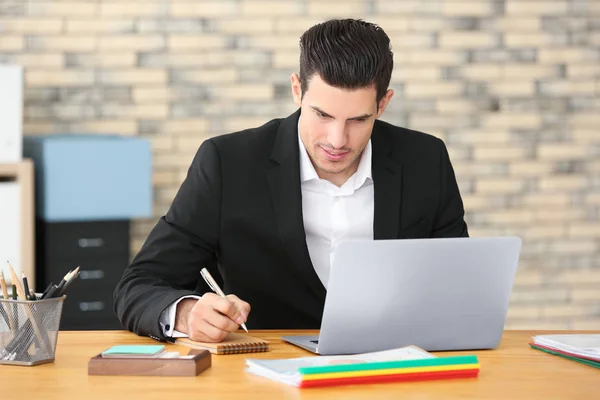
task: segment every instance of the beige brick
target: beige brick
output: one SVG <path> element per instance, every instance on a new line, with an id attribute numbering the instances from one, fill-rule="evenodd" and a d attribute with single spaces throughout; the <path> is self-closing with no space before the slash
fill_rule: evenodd
<path id="1" fill-rule="evenodd" d="M 0 20 L 0 31 L 4 37 L 6 33 L 29 34 L 60 34 L 63 28 L 63 21 L 60 19 L 53 19 L 29 18 L 31 19 Z"/>
<path id="2" fill-rule="evenodd" d="M 74 69 L 64 70 L 55 70 L 45 69 L 41 70 L 33 69 L 25 70 L 25 82 L 27 86 L 35 87 L 44 86 L 71 86 L 94 85 L 95 77 L 94 71 L 85 69 L 81 70 Z"/>
<path id="3" fill-rule="evenodd" d="M 453 140 L 456 140 L 461 143 L 468 144 L 499 144 L 504 145 L 509 143 L 511 139 L 510 133 L 506 131 L 494 131 L 479 129 L 468 130 L 460 130 L 457 135 L 453 136 Z M 452 108 L 450 104 L 454 102 L 454 100 L 439 100 L 438 106 L 443 102 L 448 103 L 448 108 Z M 438 111 L 442 112 L 441 107 Z"/>
<path id="4" fill-rule="evenodd" d="M 556 275 L 553 276 L 554 281 L 564 284 L 577 286 L 582 285 L 590 285 L 597 286 L 600 282 L 600 268 L 596 269 L 578 269 L 566 270 L 558 271 Z"/>
<path id="5" fill-rule="evenodd" d="M 209 121 L 205 119 L 197 118 L 191 119 L 181 119 L 167 120 L 164 125 L 164 134 L 185 135 L 190 135 L 203 134 L 207 132 L 209 128 Z"/>
<path id="6" fill-rule="evenodd" d="M 523 204 L 528 206 L 539 207 L 545 207 L 560 206 L 565 207 L 570 205 L 572 201 L 570 195 L 566 193 L 558 193 L 550 195 L 541 193 L 531 193 L 523 197 Z"/>
<path id="7" fill-rule="evenodd" d="M 94 19 L 68 19 L 66 22 L 66 29 L 67 33 L 93 33 L 97 34 L 131 32 L 134 30 L 134 19 L 112 19 L 108 20 Z"/>
<path id="8" fill-rule="evenodd" d="M 423 130 L 428 132 L 431 128 L 445 129 L 449 126 L 460 126 L 465 125 L 464 120 L 469 117 L 464 115 L 452 114 L 441 114 L 433 115 L 430 113 L 424 113 L 412 112 L 410 118 L 410 126 L 414 129 Z"/>
<path id="9" fill-rule="evenodd" d="M 179 136 L 174 139 L 174 143 L 176 151 L 184 151 L 197 150 L 202 143 L 206 138 L 205 136 L 195 135 L 197 136 Z"/>
<path id="10" fill-rule="evenodd" d="M 586 176 L 576 175 L 571 175 L 567 176 L 561 176 L 545 177 L 541 178 L 539 182 L 539 186 L 540 190 L 545 192 L 558 191 L 566 191 L 577 190 L 585 188 L 589 184 L 589 180 Z"/>
<path id="11" fill-rule="evenodd" d="M 289 2 L 276 1 L 272 0 L 268 1 L 260 0 L 242 0 L 241 7 L 241 13 L 246 16 L 266 16 L 271 17 L 280 16 L 290 18 L 295 15 L 303 13 L 303 3 L 293 1 Z"/>
<path id="12" fill-rule="evenodd" d="M 563 45 L 555 35 L 537 32 L 525 32 L 527 33 L 519 32 L 507 32 L 504 36 L 504 43 L 507 48 L 533 48 L 546 47 L 556 45 Z"/>
<path id="13" fill-rule="evenodd" d="M 153 158 L 153 166 L 157 168 L 171 168 L 180 167 L 186 170 L 186 172 L 190 165 L 194 155 L 186 155 L 171 153 L 157 153 Z M 180 177 L 181 179 L 185 177 L 186 173 L 183 171 L 183 177 Z"/>
<path id="14" fill-rule="evenodd" d="M 447 19 L 439 16 L 429 15 L 422 16 L 420 15 L 413 15 L 407 17 L 408 21 L 408 30 L 416 32 L 437 32 L 443 30 L 447 27 Z"/>
<path id="15" fill-rule="evenodd" d="M 479 177 L 476 183 L 476 193 L 481 194 L 510 194 L 522 192 L 526 185 L 526 181 L 520 179 L 510 178 L 501 178 L 497 177 L 491 178 L 487 178 Z M 518 215 L 513 211 L 509 211 L 501 214 L 495 213 L 489 215 L 490 219 L 494 215 L 502 215 L 502 217 L 498 216 L 498 222 L 506 221 L 503 217 L 510 219 L 512 215 Z M 530 211 L 523 211 L 522 214 L 525 215 Z M 515 222 L 523 220 L 519 219 Z"/>
<path id="16" fill-rule="evenodd" d="M 571 330 L 591 330 L 596 331 L 600 330 L 600 318 L 581 318 L 571 322 L 570 327 Z"/>
<path id="17" fill-rule="evenodd" d="M 542 321 L 525 319 L 511 318 L 506 321 L 504 329 L 511 330 L 565 330 L 570 329 L 570 324 L 566 321 Z"/>
<path id="18" fill-rule="evenodd" d="M 196 1 L 184 0 L 171 0 L 171 16 L 187 18 L 196 17 L 214 17 L 235 15 L 238 11 L 238 6 L 237 1 L 231 0 Z"/>
<path id="19" fill-rule="evenodd" d="M 586 204 L 600 205 L 600 193 L 591 193 L 586 196 L 586 201 L 585 199 Z"/>
<path id="20" fill-rule="evenodd" d="M 559 317 L 571 318 L 591 316 L 593 315 L 593 310 L 585 305 L 568 304 L 564 305 L 554 305 L 546 306 L 542 307 L 542 318 L 554 318 Z"/>
<path id="21" fill-rule="evenodd" d="M 408 32 L 410 28 L 410 18 L 406 17 L 391 17 L 383 15 L 377 15 L 370 18 L 370 22 L 372 22 L 380 26 L 388 35 L 400 32 Z M 392 40 L 392 46 L 396 45 Z"/>
<path id="22" fill-rule="evenodd" d="M 409 32 L 410 33 L 393 34 L 389 35 L 394 50 L 399 52 L 400 49 L 409 48 L 418 48 L 416 49 L 431 48 L 435 46 L 433 34 L 429 33 Z"/>
<path id="23" fill-rule="evenodd" d="M 502 66 L 495 64 L 470 64 L 464 66 L 460 69 L 460 73 L 462 77 L 473 80 L 491 81 L 495 80 L 500 79 L 503 73 Z"/>
<path id="24" fill-rule="evenodd" d="M 26 119 L 23 124 L 23 133 L 25 136 L 29 135 L 33 135 L 48 134 L 56 130 L 54 123 L 50 121 L 46 122 L 28 122 Z"/>
<path id="25" fill-rule="evenodd" d="M 379 0 L 376 4 L 378 14 L 406 14 L 413 15 L 438 13 L 441 12 L 441 3 L 436 0 L 425 1 L 415 0 L 406 0 L 402 1 L 392 0 Z"/>
<path id="26" fill-rule="evenodd" d="M 151 143 L 153 152 L 166 152 L 170 151 L 174 149 L 174 144 L 175 142 L 172 136 L 160 135 L 162 136 L 157 136 L 152 138 Z"/>
<path id="27" fill-rule="evenodd" d="M 568 231 L 569 236 L 574 237 L 600 237 L 600 223 L 596 222 L 586 222 L 584 223 L 574 223 L 569 226 Z"/>
<path id="28" fill-rule="evenodd" d="M 495 208 L 495 205 L 492 199 L 488 198 L 478 195 L 463 195 L 462 197 L 464 208 L 469 212 L 485 210 L 490 210 Z"/>
<path id="29" fill-rule="evenodd" d="M 276 68 L 299 68 L 299 55 L 298 51 L 276 51 L 273 56 L 273 66 Z M 392 79 L 394 76 L 392 74 Z"/>
<path id="30" fill-rule="evenodd" d="M 517 146 L 499 146 L 489 147 L 479 146 L 474 149 L 474 160 L 491 161 L 499 161 L 497 160 L 505 161 L 503 160 L 509 161 L 515 159 L 521 159 L 525 158 L 528 154 L 528 150 L 526 148 Z"/>
<path id="31" fill-rule="evenodd" d="M 513 15 L 509 16 L 498 16 L 492 21 L 494 29 L 496 30 L 508 32 L 536 32 L 541 30 L 541 19 L 537 17 L 524 16 L 518 15 Z"/>
<path id="32" fill-rule="evenodd" d="M 332 6 L 332 4 L 318 0 L 310 0 L 307 5 L 307 11 L 309 15 L 338 18 L 349 17 L 353 17 L 364 14 L 367 10 L 363 1 L 359 0 L 345 0 L 342 7 L 336 6 Z"/>
<path id="33" fill-rule="evenodd" d="M 174 183 L 176 179 L 176 173 L 173 171 L 165 170 L 167 171 L 154 171 L 153 174 L 153 185 L 167 185 L 174 184 Z"/>
<path id="34" fill-rule="evenodd" d="M 250 100 L 254 101 L 265 100 L 273 99 L 273 88 L 271 85 L 263 84 L 239 84 L 234 86 L 214 85 L 212 92 L 216 99 L 243 100 Z"/>
<path id="35" fill-rule="evenodd" d="M 577 220 L 578 221 L 586 219 L 586 211 L 581 209 L 563 208 L 546 208 L 544 209 L 537 209 L 535 212 L 535 221 L 542 223 L 546 223 L 557 222 L 564 223 L 573 221 Z"/>
<path id="36" fill-rule="evenodd" d="M 588 144 L 592 143 L 596 143 L 600 141 L 600 132 L 592 128 L 575 128 L 571 130 L 571 136 L 574 141 L 578 143 L 584 143 Z"/>
<path id="37" fill-rule="evenodd" d="M 396 65 L 407 63 L 411 64 L 428 65 L 426 66 L 435 65 L 445 66 L 450 65 L 457 65 L 463 63 L 464 59 L 463 55 L 458 51 L 435 49 L 437 50 L 419 49 L 408 49 L 401 52 L 394 52 L 394 61 Z"/>
<path id="38" fill-rule="evenodd" d="M 77 56 L 78 66 L 81 67 L 99 67 L 103 68 L 120 67 L 133 67 L 136 63 L 136 54 L 131 52 L 103 52 L 101 53 L 97 53 L 81 55 Z"/>
<path id="39" fill-rule="evenodd" d="M 152 119 L 159 119 L 168 117 L 169 109 L 167 104 L 142 104 L 130 105 L 107 103 L 102 104 L 102 114 L 106 116 L 106 118 L 137 118 L 141 119 L 145 118 Z"/>
<path id="40" fill-rule="evenodd" d="M 299 36 L 312 26 L 322 22 L 326 19 L 319 17 L 312 16 L 308 17 L 304 16 L 299 16 L 294 18 L 279 18 L 275 20 L 275 31 L 281 33 L 293 33 Z"/>
<path id="41" fill-rule="evenodd" d="M 168 7 L 163 2 L 151 1 L 147 1 L 125 2 L 116 0 L 110 1 L 104 0 L 100 2 L 100 15 L 104 17 L 106 16 L 111 17 L 141 17 L 165 15 Z"/>
<path id="42" fill-rule="evenodd" d="M 463 87 L 461 83 L 457 82 L 437 82 L 429 83 L 421 82 L 415 83 L 411 82 L 407 82 L 404 89 L 404 93 L 407 98 L 424 98 L 433 97 L 437 99 L 444 97 L 451 97 L 460 95 Z"/>
<path id="43" fill-rule="evenodd" d="M 570 80 L 574 80 L 592 78 L 596 78 L 600 77 L 600 63 L 590 64 L 582 64 L 579 63 L 575 64 L 570 64 L 566 65 L 567 75 Z"/>
<path id="44" fill-rule="evenodd" d="M 143 86 L 139 87 L 134 87 L 132 91 L 132 96 L 134 103 L 165 103 L 171 101 L 173 96 L 172 89 L 166 86 Z"/>
<path id="45" fill-rule="evenodd" d="M 582 63 L 598 61 L 600 57 L 596 51 L 586 48 L 571 48 L 565 47 L 559 48 L 549 47 L 539 49 L 538 54 L 538 61 L 542 64 L 567 64 Z"/>
<path id="46" fill-rule="evenodd" d="M 535 93 L 535 83 L 532 81 L 520 81 L 516 82 L 512 78 L 511 80 L 501 81 L 497 81 L 488 83 L 488 89 L 490 93 L 500 96 L 533 96 Z"/>
<path id="47" fill-rule="evenodd" d="M 168 46 L 170 50 L 177 51 L 195 50 L 206 49 L 220 49 L 225 48 L 227 44 L 227 40 L 226 36 L 218 35 L 208 35 L 204 34 L 202 35 L 170 35 L 168 39 Z"/>
<path id="48" fill-rule="evenodd" d="M 298 55 L 298 46 L 299 40 L 296 35 L 281 35 L 274 36 L 272 35 L 255 35 L 248 37 L 248 44 L 250 48 L 262 49 L 271 50 L 288 50 L 296 49 Z"/>
<path id="49" fill-rule="evenodd" d="M 186 82 L 211 84 L 212 83 L 230 83 L 236 81 L 238 78 L 238 71 L 234 68 L 227 67 L 219 69 L 211 69 L 193 70 L 179 71 L 178 75 L 179 79 Z"/>
<path id="50" fill-rule="evenodd" d="M 471 100 L 455 99 L 441 99 L 436 102 L 436 110 L 441 114 L 463 114 L 468 113 L 477 112 L 478 106 L 475 102 Z"/>
<path id="51" fill-rule="evenodd" d="M 406 81 L 410 82 L 417 81 L 432 81 L 439 80 L 441 75 L 440 68 L 433 66 L 399 66 L 393 69 L 391 82 L 402 82 Z M 298 59 L 296 56 L 296 63 L 298 63 Z"/>
<path id="52" fill-rule="evenodd" d="M 553 288 L 533 288 L 529 287 L 521 289 L 516 288 L 511 294 L 510 303 L 511 306 L 515 306 L 526 303 L 549 303 L 547 302 L 556 303 L 558 302 L 565 303 L 569 300 L 570 291 L 568 289 L 551 287 Z"/>
<path id="53" fill-rule="evenodd" d="M 57 68 L 64 67 L 65 63 L 65 58 L 64 54 L 52 53 L 43 53 L 39 54 L 33 53 L 24 53 L 16 56 L 16 59 L 19 64 L 27 69 L 32 68 Z"/>
<path id="54" fill-rule="evenodd" d="M 507 14 L 512 14 L 520 16 L 527 15 L 562 15 L 567 13 L 568 9 L 568 1 L 564 0 L 556 0 L 544 1 L 538 0 L 534 1 L 514 0 L 507 0 L 505 9 Z"/>
<path id="55" fill-rule="evenodd" d="M 163 69 L 118 69 L 116 70 L 102 70 L 98 72 L 98 81 L 103 84 L 120 85 L 151 84 L 165 84 L 167 81 L 167 71 Z"/>
<path id="56" fill-rule="evenodd" d="M 160 35 L 115 35 L 113 36 L 103 36 L 98 38 L 99 51 L 155 51 L 165 49 L 165 38 Z"/>
<path id="57" fill-rule="evenodd" d="M 29 45 L 34 47 L 36 51 L 43 51 L 50 52 L 54 51 L 73 52 L 86 52 L 95 51 L 97 44 L 97 38 L 92 36 L 78 36 L 39 36 L 32 39 L 32 43 Z"/>
<path id="58" fill-rule="evenodd" d="M 577 126 L 581 128 L 589 126 L 596 128 L 600 125 L 600 113 L 596 112 L 581 112 L 583 113 L 572 114 L 567 117 L 570 124 L 574 126 Z"/>
<path id="59" fill-rule="evenodd" d="M 516 176 L 528 176 L 537 177 L 543 175 L 549 175 L 552 173 L 554 168 L 553 163 L 548 162 L 532 161 L 519 161 L 513 162 L 509 165 L 509 174 Z"/>
<path id="60" fill-rule="evenodd" d="M 537 224 L 534 226 L 527 227 L 525 231 L 523 236 L 528 240 L 544 239 L 555 238 L 562 238 L 566 236 L 566 227 L 563 225 L 548 225 L 546 226 Z"/>
<path id="61" fill-rule="evenodd" d="M 527 269 L 519 268 L 516 273 L 514 283 L 515 288 L 533 286 L 540 286 L 543 281 L 543 275 L 542 270 L 531 270 Z"/>
<path id="62" fill-rule="evenodd" d="M 488 127 L 501 128 L 514 128 L 535 129 L 541 127 L 541 115 L 532 113 L 531 114 L 525 113 L 497 113 L 483 116 L 482 118 L 483 126 Z"/>
<path id="63" fill-rule="evenodd" d="M 587 81 L 564 81 L 544 82 L 544 89 L 547 94 L 554 96 L 565 96 L 588 95 L 593 96 L 596 92 L 595 84 L 594 80 L 591 79 Z"/>
<path id="64" fill-rule="evenodd" d="M 511 305 L 508 309 L 507 314 L 507 319 L 520 319 L 518 318 L 532 320 L 539 319 L 541 315 L 541 307 L 537 306 L 515 306 Z"/>
<path id="65" fill-rule="evenodd" d="M 488 48 L 497 46 L 496 36 L 490 33 L 478 31 L 460 32 L 452 32 L 448 31 L 440 33 L 439 38 L 439 43 L 440 47 L 457 48 Z"/>
<path id="66" fill-rule="evenodd" d="M 262 18 L 252 17 L 252 23 L 248 23 L 248 17 L 238 17 L 236 18 L 220 18 L 215 20 L 216 26 L 216 31 L 220 33 L 235 34 L 263 34 L 275 32 L 276 23 L 273 18 Z M 287 18 L 283 21 L 290 22 Z"/>
<path id="67" fill-rule="evenodd" d="M 557 74 L 556 70 L 553 66 L 543 65 L 519 65 L 515 64 L 513 65 L 507 65 L 503 67 L 503 75 L 505 79 L 532 81 L 539 79 L 556 78 Z"/>
<path id="68" fill-rule="evenodd" d="M 558 160 L 569 160 L 583 158 L 589 154 L 589 147 L 583 144 L 579 145 L 578 144 L 560 143 L 554 143 L 550 144 L 540 144 L 537 151 L 538 157 L 542 160 L 549 160 L 553 161 Z"/>
<path id="69" fill-rule="evenodd" d="M 470 0 L 443 0 L 442 5 L 442 11 L 444 15 L 451 16 L 487 16 L 494 13 L 493 2 Z"/>
<path id="70" fill-rule="evenodd" d="M 97 4 L 88 2 L 76 1 L 36 1 L 34 2 L 29 2 L 28 13 L 30 15 L 41 16 L 39 15 L 50 16 L 78 17 L 87 16 L 92 16 L 96 14 L 98 8 Z"/>
<path id="71" fill-rule="evenodd" d="M 18 51 L 24 49 L 24 38 L 19 36 L 5 36 L 3 33 L 0 37 L 0 51 Z"/>
<path id="72" fill-rule="evenodd" d="M 554 253 L 571 254 L 589 254 L 597 251 L 598 247 L 597 243 L 593 240 L 575 239 L 576 240 L 563 239 L 561 240 L 555 241 L 551 247 L 551 251 Z"/>
<path id="73" fill-rule="evenodd" d="M 89 120 L 84 122 L 72 124 L 72 131 L 96 133 L 103 133 L 112 132 L 117 133 L 120 135 L 125 135 L 132 136 L 137 134 L 137 124 L 135 120 L 121 119 L 112 119 L 108 120 Z"/>

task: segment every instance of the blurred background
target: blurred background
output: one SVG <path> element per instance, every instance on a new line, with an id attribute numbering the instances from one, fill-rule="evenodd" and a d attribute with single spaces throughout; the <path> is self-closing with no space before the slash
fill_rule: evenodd
<path id="1" fill-rule="evenodd" d="M 179 0 L 80 0 L 76 1 L 4 0 L 0 2 L 0 62 L 23 66 L 24 136 L 55 134 L 114 135 L 136 137 L 150 142 L 152 151 L 152 215 L 133 219 L 129 249 L 134 256 L 159 216 L 165 213 L 185 176 L 196 149 L 206 138 L 263 124 L 273 118 L 285 117 L 295 110 L 289 86 L 290 74 L 298 71 L 298 37 L 312 25 L 326 19 L 345 17 L 361 18 L 379 24 L 391 38 L 395 61 L 391 87 L 396 93 L 382 120 L 438 136 L 447 143 L 463 197 L 471 236 L 517 235 L 523 238 L 522 254 L 509 311 L 507 328 L 570 329 L 600 329 L 600 1 L 566 0 L 397 0 L 262 1 L 246 0 L 191 1 Z"/>

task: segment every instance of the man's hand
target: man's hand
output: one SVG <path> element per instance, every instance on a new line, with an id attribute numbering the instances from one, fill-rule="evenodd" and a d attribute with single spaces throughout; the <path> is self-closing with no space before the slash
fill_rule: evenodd
<path id="1" fill-rule="evenodd" d="M 246 322 L 251 306 L 234 295 L 229 295 L 225 299 L 214 293 L 205 293 L 199 300 L 193 299 L 184 299 L 177 304 L 175 329 L 188 335 L 191 340 L 209 342 L 219 342 L 225 338 L 229 332 L 233 332 L 237 330 L 241 324 Z"/>

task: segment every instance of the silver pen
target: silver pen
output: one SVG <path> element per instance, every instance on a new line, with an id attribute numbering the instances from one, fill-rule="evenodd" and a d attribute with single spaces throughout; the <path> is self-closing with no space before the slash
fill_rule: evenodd
<path id="1" fill-rule="evenodd" d="M 203 268 L 200 273 L 203 278 L 208 285 L 215 293 L 224 298 L 226 298 L 226 296 L 207 269 Z M 244 322 L 240 325 L 248 334 L 248 330 L 246 327 Z"/>

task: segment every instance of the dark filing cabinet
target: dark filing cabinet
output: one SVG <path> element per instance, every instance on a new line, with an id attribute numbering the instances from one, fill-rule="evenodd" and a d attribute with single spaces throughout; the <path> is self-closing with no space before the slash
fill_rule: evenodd
<path id="1" fill-rule="evenodd" d="M 36 287 L 42 290 L 52 282 L 56 284 L 62 279 L 65 273 L 79 266 L 80 270 L 79 279 L 70 286 L 64 303 L 60 330 L 91 330 L 122 329 L 113 309 L 113 291 L 129 261 L 129 220 L 70 222 L 48 222 L 38 219 L 36 228 L 37 244 L 36 252 L 37 278 Z"/>

